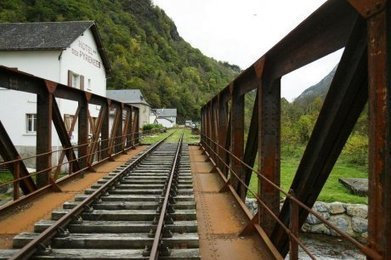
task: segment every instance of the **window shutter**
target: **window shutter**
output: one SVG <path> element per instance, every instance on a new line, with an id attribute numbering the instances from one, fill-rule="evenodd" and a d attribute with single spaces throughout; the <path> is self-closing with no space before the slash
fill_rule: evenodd
<path id="1" fill-rule="evenodd" d="M 71 87 L 72 87 L 72 74 L 73 74 L 71 70 L 68 70 L 68 86 Z"/>
<path id="2" fill-rule="evenodd" d="M 80 89 L 83 90 L 84 90 L 84 76 L 82 75 L 80 75 Z"/>

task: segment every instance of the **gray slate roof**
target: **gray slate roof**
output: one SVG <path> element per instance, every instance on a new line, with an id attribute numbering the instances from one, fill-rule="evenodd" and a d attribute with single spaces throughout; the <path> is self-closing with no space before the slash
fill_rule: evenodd
<path id="1" fill-rule="evenodd" d="M 81 35 L 87 30 L 91 29 L 97 45 L 99 53 L 102 59 L 106 72 L 110 72 L 110 65 L 104 51 L 96 25 L 94 21 L 69 21 L 65 22 L 47 22 L 25 23 L 4 23 L 0 24 L 0 51 L 17 51 L 40 50 L 60 50 L 65 49 Z"/>
<path id="2" fill-rule="evenodd" d="M 175 108 L 164 108 L 162 109 L 156 109 L 154 110 L 158 118 L 159 117 L 176 117 L 177 115 L 177 109 Z"/>
<path id="3" fill-rule="evenodd" d="M 106 92 L 106 96 L 111 99 L 119 101 L 123 103 L 132 104 L 144 104 L 149 106 L 149 105 L 146 101 L 140 89 L 122 89 L 120 90 L 107 90 Z"/>

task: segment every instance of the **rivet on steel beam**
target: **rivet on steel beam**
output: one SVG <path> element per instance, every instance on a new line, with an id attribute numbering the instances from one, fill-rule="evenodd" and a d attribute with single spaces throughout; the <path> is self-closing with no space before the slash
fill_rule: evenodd
<path id="1" fill-rule="evenodd" d="M 368 0 L 364 1 L 360 0 L 347 0 L 352 7 L 363 17 L 367 19 L 383 11 L 385 8 L 387 1 L 385 0 Z"/>

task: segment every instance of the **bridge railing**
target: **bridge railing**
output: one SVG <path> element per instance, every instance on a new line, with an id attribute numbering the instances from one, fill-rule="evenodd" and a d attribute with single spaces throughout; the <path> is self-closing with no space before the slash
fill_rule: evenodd
<path id="1" fill-rule="evenodd" d="M 17 204 L 21 200 L 37 195 L 50 188 L 57 187 L 56 183 L 72 178 L 86 170 L 93 170 L 94 165 L 113 158 L 113 156 L 135 147 L 139 142 L 142 134 L 139 130 L 139 108 L 77 89 L 56 83 L 5 67 L 0 66 L 0 87 L 2 88 L 25 92 L 36 95 L 37 124 L 34 150 L 32 156 L 23 156 L 14 144 L 4 125 L 0 119 L 0 155 L 3 160 L 0 164 L 1 169 L 8 169 L 8 173 L 12 175 L 12 180 L 1 184 L 0 187 L 13 186 L 13 203 Z M 72 120 L 67 127 L 57 99 L 73 101 L 74 107 L 77 102 L 77 108 Z M 14 116 L 13 111 L 1 111 L 3 119 Z M 95 110 L 99 110 L 98 116 L 94 119 L 89 106 L 93 106 Z M 32 163 L 35 169 L 33 173 L 29 173 L 27 166 Z M 6 206 L 0 207 L 0 211 L 14 204 L 10 203 Z M 77 127 L 77 138 L 71 135 Z M 57 145 L 51 143 L 58 138 Z M 11 101 L 17 103 L 18 99 Z M 18 144 L 20 148 L 24 144 Z M 55 129 L 52 129 L 52 123 Z M 76 139 L 76 143 L 72 142 Z"/>
<path id="2" fill-rule="evenodd" d="M 374 258 L 381 257 L 387 259 L 391 258 L 391 253 L 388 247 L 391 243 L 391 155 L 389 151 L 391 110 L 391 2 L 385 1 L 329 0 L 283 39 L 235 79 L 224 89 L 203 106 L 201 112 L 201 143 L 226 179 L 226 186 L 235 193 L 237 198 L 244 201 L 253 171 L 244 165 L 253 167 L 258 154 L 259 176 L 257 198 L 262 199 L 259 203 L 259 213 L 251 222 L 263 230 L 283 257 L 288 253 L 289 237 L 286 229 L 291 223 L 291 201 L 298 203 L 298 222 L 293 224 L 301 227 L 320 193 L 356 122 L 368 101 L 369 107 L 369 165 L 368 242 L 364 249 L 355 243 L 365 253 Z M 280 188 L 281 114 L 281 78 L 288 73 L 344 47 L 344 52 L 326 97 L 290 188 L 295 194 L 290 194 L 280 210 Z M 255 90 L 256 96 L 248 132 L 245 134 L 245 94 Z"/>
<path id="3" fill-rule="evenodd" d="M 353 238 L 333 224 L 320 214 L 307 206 L 296 198 L 293 190 L 287 192 L 272 182 L 258 170 L 252 167 L 241 160 L 232 153 L 207 136 L 202 136 L 219 149 L 223 150 L 229 157 L 231 162 L 234 161 L 240 164 L 244 169 L 249 171 L 261 181 L 268 183 L 271 187 L 282 195 L 289 204 L 290 209 L 289 216 L 290 220 L 289 225 L 284 224 L 268 205 L 263 198 L 259 196 L 258 191 L 255 191 L 241 179 L 238 173 L 229 165 L 225 161 L 209 144 L 202 144 L 202 147 L 207 155 L 211 158 L 211 162 L 215 167 L 215 169 L 223 180 L 225 184 L 220 192 L 231 190 L 234 195 L 238 200 L 239 204 L 248 217 L 249 223 L 243 230 L 240 235 L 246 235 L 260 227 L 257 221 L 259 211 L 254 216 L 249 209 L 236 192 L 231 185 L 234 179 L 238 181 L 240 185 L 247 190 L 247 195 L 251 195 L 257 200 L 259 207 L 265 209 L 267 213 L 275 220 L 276 224 L 282 227 L 284 231 L 289 237 L 289 245 L 291 259 L 297 259 L 298 255 L 298 247 L 301 247 L 306 254 L 311 258 L 316 259 L 304 242 L 300 240 L 299 231 L 299 207 L 319 220 L 319 222 L 324 224 L 351 244 L 367 256 L 377 260 L 380 256 L 377 252 Z M 220 170 L 218 164 L 222 164 L 229 173 L 229 177 Z"/>

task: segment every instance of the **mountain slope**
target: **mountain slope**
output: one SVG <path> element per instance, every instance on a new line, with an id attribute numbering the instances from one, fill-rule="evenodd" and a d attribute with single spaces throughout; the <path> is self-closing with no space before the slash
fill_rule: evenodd
<path id="1" fill-rule="evenodd" d="M 337 65 L 334 69 L 319 82 L 303 91 L 294 101 L 293 104 L 298 106 L 305 107 L 312 103 L 315 99 L 319 97 L 320 97 L 323 101 L 328 91 L 337 68 Z"/>
<path id="2" fill-rule="evenodd" d="M 0 0 L 0 22 L 25 22 L 79 20 L 95 20 L 97 24 L 112 67 L 113 72 L 108 82 L 108 88 L 112 89 L 133 88 L 140 88 L 150 104 L 154 107 L 176 107 L 181 118 L 198 119 L 200 106 L 214 95 L 239 73 L 239 67 L 220 62 L 205 56 L 197 49 L 193 48 L 179 36 L 175 25 L 161 9 L 153 5 L 150 0 L 55 0 L 51 1 L 41 0 Z"/>

